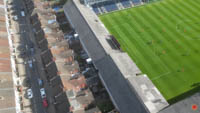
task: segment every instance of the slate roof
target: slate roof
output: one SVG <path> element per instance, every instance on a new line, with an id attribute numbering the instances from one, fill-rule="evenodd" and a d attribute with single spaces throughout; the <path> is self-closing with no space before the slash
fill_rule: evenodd
<path id="1" fill-rule="evenodd" d="M 165 109 L 159 112 L 160 113 L 200 113 L 200 108 L 197 108 L 197 110 L 193 110 L 192 107 L 194 105 L 198 105 L 196 106 L 200 107 L 200 92 L 197 93 L 189 97 L 174 104 L 173 104 Z"/>

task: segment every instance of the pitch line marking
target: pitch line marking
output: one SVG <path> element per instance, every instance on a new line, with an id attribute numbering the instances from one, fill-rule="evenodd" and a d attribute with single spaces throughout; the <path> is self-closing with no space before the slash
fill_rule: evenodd
<path id="1" fill-rule="evenodd" d="M 169 71 L 165 73 L 151 79 L 152 81 L 155 80 L 162 78 L 162 77 L 170 74 L 172 72 L 170 71 Z"/>

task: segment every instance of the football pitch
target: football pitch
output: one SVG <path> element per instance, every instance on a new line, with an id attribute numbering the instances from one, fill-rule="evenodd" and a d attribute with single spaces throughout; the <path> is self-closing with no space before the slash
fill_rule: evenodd
<path id="1" fill-rule="evenodd" d="M 106 14 L 99 16 L 102 21 L 111 34 L 114 35 L 121 45 L 122 50 L 128 53 L 129 55 L 141 70 L 144 73 L 148 75 L 148 76 L 164 96 L 166 100 L 171 101 L 177 98 L 183 98 L 199 90 L 200 84 L 200 8 L 198 4 L 200 4 L 200 0 L 164 0 L 162 1 L 153 3 L 127 9 Z"/>

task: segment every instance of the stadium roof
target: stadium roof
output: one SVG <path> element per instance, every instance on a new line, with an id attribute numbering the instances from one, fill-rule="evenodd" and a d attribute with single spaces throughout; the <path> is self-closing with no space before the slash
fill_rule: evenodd
<path id="1" fill-rule="evenodd" d="M 106 41 L 104 37 L 108 35 L 110 35 L 104 31 L 100 30 L 103 28 L 96 26 L 96 30 L 97 29 L 99 28 L 99 32 L 94 32 L 98 34 L 94 34 L 91 30 L 83 30 L 86 29 L 91 29 L 81 15 L 77 15 L 80 14 L 75 6 L 72 1 L 68 1 L 68 2 L 64 7 L 65 12 L 69 15 L 71 16 L 67 18 L 70 19 L 71 23 L 74 23 L 73 26 L 78 32 L 80 36 L 81 42 L 84 48 L 92 59 L 96 68 L 99 70 L 100 77 L 104 84 L 109 94 L 117 109 L 122 113 L 148 113 L 148 111 L 143 103 L 138 96 L 136 92 L 134 92 L 130 86 L 127 81 L 123 76 L 123 75 L 120 71 L 117 66 L 108 53 L 113 53 L 113 54 L 118 51 L 113 51 L 109 44 Z M 103 42 L 103 46 L 106 46 L 107 49 L 103 49 L 106 48 L 101 46 Z M 103 34 L 103 38 L 100 37 L 96 38 L 96 36 L 102 36 Z M 93 16 L 96 14 L 92 15 Z"/>
<path id="2" fill-rule="evenodd" d="M 67 17 L 72 26 L 78 33 L 80 37 L 81 42 L 85 50 L 92 59 L 95 66 L 98 69 L 100 77 L 108 92 L 116 108 L 122 113 L 141 113 L 156 112 L 160 111 L 160 113 L 196 113 L 200 111 L 196 110 L 197 111 L 191 110 L 193 102 L 197 106 L 200 97 L 199 94 L 193 96 L 179 102 L 168 107 L 167 108 L 168 104 L 162 96 L 157 89 L 149 79 L 148 77 L 144 76 L 137 76 L 135 75 L 141 72 L 127 54 L 113 49 L 112 48 L 107 41 L 109 34 L 108 32 L 97 16 L 88 7 L 83 5 L 77 0 L 68 0 L 64 7 L 64 10 Z M 148 101 L 148 95 L 146 95 L 141 87 L 145 85 L 146 88 L 147 86 L 148 94 L 153 95 L 156 99 Z M 153 100 L 162 100 L 158 102 Z"/>
<path id="3" fill-rule="evenodd" d="M 200 107 L 200 92 L 199 92 L 195 94 L 190 97 L 189 97 L 174 104 L 159 112 L 160 113 L 200 113 L 200 109 L 197 107 Z"/>

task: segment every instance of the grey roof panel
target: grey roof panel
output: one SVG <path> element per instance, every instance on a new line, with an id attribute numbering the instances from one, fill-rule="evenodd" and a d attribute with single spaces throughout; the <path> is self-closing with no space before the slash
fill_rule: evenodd
<path id="1" fill-rule="evenodd" d="M 147 113 L 147 111 L 137 94 L 130 88 L 126 80 L 123 76 L 114 62 L 110 56 L 107 56 L 97 62 L 95 62 L 95 65 L 99 70 L 101 80 L 106 84 L 106 87 L 110 94 L 111 94 L 114 101 L 119 109 L 121 113 Z"/>
<path id="2" fill-rule="evenodd" d="M 197 93 L 189 97 L 174 104 L 173 104 L 165 109 L 159 112 L 160 113 L 200 113 L 200 109 L 198 108 L 197 110 L 193 110 L 192 107 L 192 105 L 195 105 L 200 106 L 200 92 L 198 93 Z"/>
<path id="3" fill-rule="evenodd" d="M 69 7 L 64 9 L 66 13 L 64 14 L 69 15 L 70 15 L 70 19 L 72 24 L 73 22 L 73 26 L 80 35 L 81 41 L 82 44 L 84 48 L 92 59 L 94 61 L 98 60 L 99 59 L 100 59 L 106 55 L 105 51 L 101 45 L 95 37 L 96 37 L 89 26 L 88 25 L 87 23 L 81 15 L 79 11 L 75 6 L 76 5 L 72 5 L 73 3 L 68 2 L 65 6 L 65 7 Z"/>

